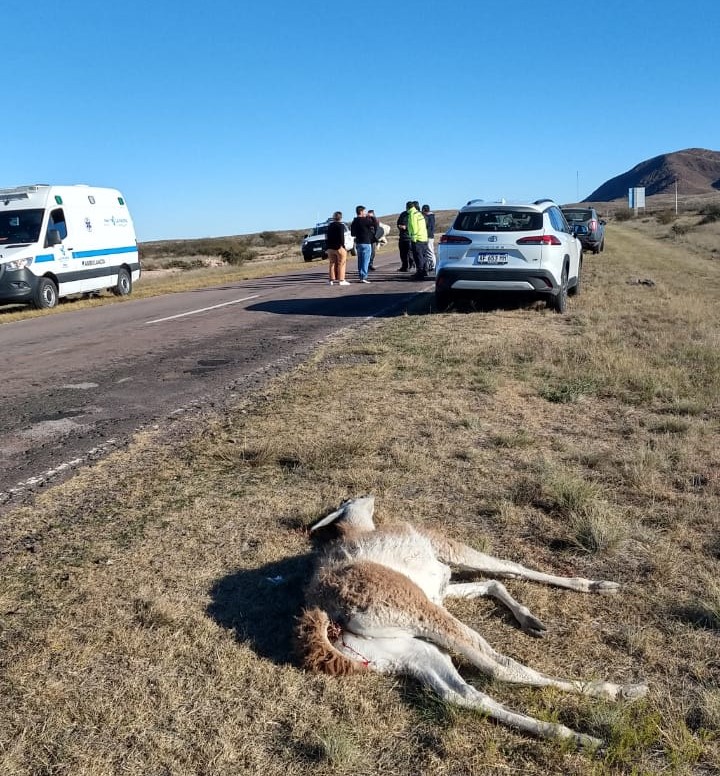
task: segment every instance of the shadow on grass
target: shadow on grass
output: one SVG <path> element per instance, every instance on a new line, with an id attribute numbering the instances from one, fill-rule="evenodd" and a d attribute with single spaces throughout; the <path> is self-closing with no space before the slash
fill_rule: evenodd
<path id="1" fill-rule="evenodd" d="M 207 609 L 207 614 L 223 627 L 232 630 L 237 640 L 249 644 L 258 655 L 280 664 L 294 663 L 293 633 L 296 619 L 302 609 L 304 588 L 312 572 L 313 566 L 313 555 L 309 553 L 304 555 L 283 560 L 255 569 L 239 571 L 219 579 L 210 590 L 211 602 Z"/>
<path id="2" fill-rule="evenodd" d="M 689 604 L 684 606 L 679 606 L 671 610 L 671 616 L 698 629 L 705 630 L 720 631 L 720 622 L 716 613 L 700 605 Z"/>
<path id="3" fill-rule="evenodd" d="M 546 310 L 548 300 L 535 294 L 522 292 L 485 292 L 455 291 L 450 304 L 444 312 L 465 313 L 463 314 L 502 311 L 515 311 L 525 309 L 531 309 L 539 311 Z M 436 310 L 435 301 L 433 295 L 433 309 Z"/>

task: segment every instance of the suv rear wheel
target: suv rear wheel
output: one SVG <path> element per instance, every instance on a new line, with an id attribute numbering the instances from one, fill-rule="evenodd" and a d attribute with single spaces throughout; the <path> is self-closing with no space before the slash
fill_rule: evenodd
<path id="1" fill-rule="evenodd" d="M 561 314 L 565 312 L 567 308 L 568 286 L 568 266 L 566 263 L 563 268 L 559 291 L 556 295 L 550 298 L 549 304 L 557 313 Z"/>
<path id="2" fill-rule="evenodd" d="M 581 284 L 582 262 L 582 257 L 581 255 L 578 267 L 578 274 L 575 285 L 568 290 L 568 294 L 575 296 L 581 294 Z"/>
<path id="3" fill-rule="evenodd" d="M 448 291 L 438 290 L 436 286 L 435 293 L 435 305 L 438 312 L 446 311 L 450 306 L 452 302 L 452 293 Z"/>

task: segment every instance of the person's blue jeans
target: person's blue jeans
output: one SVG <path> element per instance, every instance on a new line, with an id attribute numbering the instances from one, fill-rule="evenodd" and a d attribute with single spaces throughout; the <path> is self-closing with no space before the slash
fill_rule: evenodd
<path id="1" fill-rule="evenodd" d="M 366 279 L 368 275 L 370 262 L 372 253 L 372 244 L 363 244 L 357 243 L 356 247 L 358 266 L 358 271 L 360 280 Z"/>

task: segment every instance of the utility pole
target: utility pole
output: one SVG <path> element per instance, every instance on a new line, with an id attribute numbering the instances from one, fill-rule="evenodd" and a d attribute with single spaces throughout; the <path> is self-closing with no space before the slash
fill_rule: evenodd
<path id="1" fill-rule="evenodd" d="M 678 212 L 678 181 L 676 177 L 675 182 L 675 213 L 677 216 Z"/>

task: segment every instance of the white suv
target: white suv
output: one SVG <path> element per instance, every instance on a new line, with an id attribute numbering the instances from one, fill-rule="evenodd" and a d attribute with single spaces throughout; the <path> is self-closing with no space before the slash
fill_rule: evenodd
<path id="1" fill-rule="evenodd" d="M 456 291 L 530 292 L 545 295 L 548 305 L 560 313 L 565 313 L 568 293 L 579 293 L 582 262 L 582 245 L 565 219 L 559 206 L 551 200 L 544 199 L 529 203 L 487 202 L 472 200 L 460 210 L 452 226 L 442 237 L 438 246 L 435 288 L 437 309 L 446 309 Z"/>

